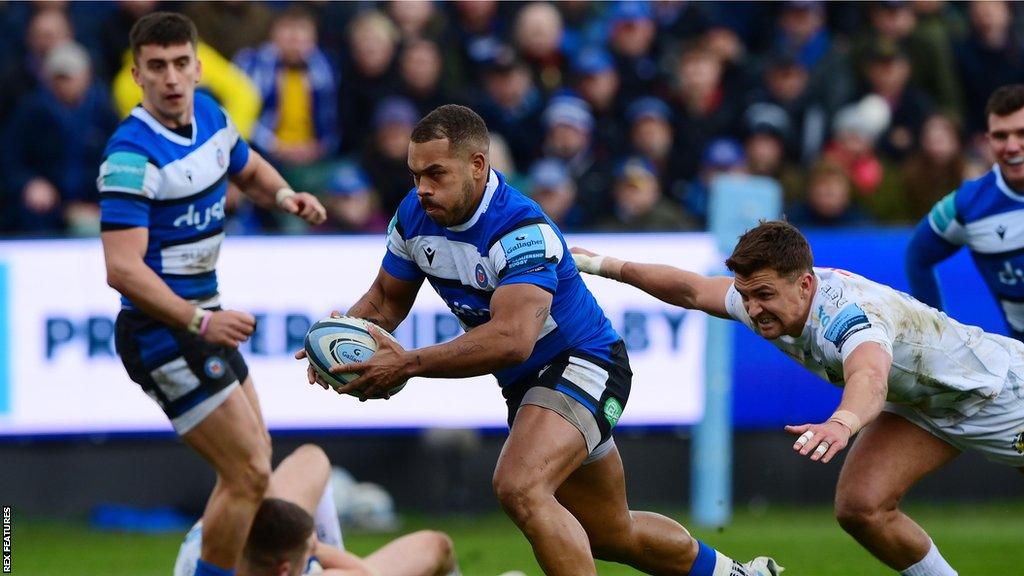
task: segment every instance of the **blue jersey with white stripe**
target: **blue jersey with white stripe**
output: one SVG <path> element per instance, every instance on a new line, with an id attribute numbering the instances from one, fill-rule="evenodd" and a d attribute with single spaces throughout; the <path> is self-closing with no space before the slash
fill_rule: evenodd
<path id="1" fill-rule="evenodd" d="M 242 170 L 249 159 L 249 148 L 224 110 L 209 96 L 196 92 L 191 138 L 170 131 L 139 105 L 121 124 L 107 143 L 97 183 L 100 194 L 101 222 L 104 230 L 138 227 L 149 228 L 149 237 L 144 260 L 178 296 L 191 300 L 206 300 L 217 295 L 216 265 L 224 232 L 225 203 L 228 177 Z M 122 296 L 122 306 L 132 308 L 131 303 Z"/>
<path id="2" fill-rule="evenodd" d="M 470 330 L 490 320 L 490 298 L 499 286 L 521 283 L 533 284 L 554 294 L 551 309 L 530 357 L 523 363 L 494 373 L 500 385 L 505 386 L 528 374 L 537 372 L 555 356 L 569 349 L 582 351 L 605 360 L 611 360 L 611 346 L 620 338 L 582 280 L 560 232 L 538 205 L 507 184 L 503 176 L 492 170 L 480 204 L 473 216 L 463 224 L 446 228 L 434 223 L 419 204 L 415 189 L 402 201 L 389 229 L 387 252 L 381 265 L 390 274 L 402 280 L 415 281 L 425 278 L 458 318 L 465 329 Z"/>
<path id="3" fill-rule="evenodd" d="M 912 264 L 917 260 L 929 260 L 922 264 L 927 266 L 950 255 L 962 246 L 967 246 L 984 281 L 999 303 L 1004 313 L 1008 326 L 1016 337 L 1024 336 L 1024 195 L 1014 191 L 1006 184 L 997 165 L 993 169 L 978 179 L 967 181 L 935 205 L 918 230 L 911 245 L 918 253 L 933 254 L 930 258 L 911 253 L 908 259 Z M 926 295 L 929 291 L 928 283 L 919 281 Z M 916 271 L 911 269 L 912 281 Z M 937 303 L 924 299 L 929 305 Z"/>

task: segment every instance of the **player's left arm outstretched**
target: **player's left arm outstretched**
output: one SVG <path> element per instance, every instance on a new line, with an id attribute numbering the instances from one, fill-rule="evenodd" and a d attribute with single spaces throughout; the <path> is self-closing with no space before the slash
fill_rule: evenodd
<path id="1" fill-rule="evenodd" d="M 790 425 L 785 427 L 786 432 L 800 435 L 792 448 L 803 456 L 810 455 L 811 460 L 827 463 L 837 454 L 849 445 L 851 437 L 878 416 L 883 409 L 888 389 L 888 377 L 892 359 L 889 352 L 877 342 L 868 341 L 860 344 L 849 354 L 843 364 L 845 385 L 841 401 L 835 412 L 824 422 L 817 424 Z"/>
<path id="2" fill-rule="evenodd" d="M 244 167 L 236 174 L 231 177 L 231 181 L 245 194 L 261 207 L 268 208 L 277 207 L 286 212 L 296 215 L 311 225 L 321 224 L 326 218 L 326 211 L 318 199 L 310 193 L 293 191 L 285 180 L 271 164 L 254 150 L 250 150 L 248 159 Z"/>

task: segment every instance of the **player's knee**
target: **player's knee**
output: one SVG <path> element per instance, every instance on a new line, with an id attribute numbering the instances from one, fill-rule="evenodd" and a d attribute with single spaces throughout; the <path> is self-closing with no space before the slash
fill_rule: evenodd
<path id="1" fill-rule="evenodd" d="M 503 509 L 514 521 L 520 524 L 528 522 L 536 509 L 536 504 L 541 496 L 531 482 L 515 478 L 509 478 L 498 473 L 493 480 L 494 491 Z"/>
<path id="2" fill-rule="evenodd" d="M 851 533 L 865 530 L 882 523 L 886 515 L 895 505 L 889 505 L 886 500 L 867 490 L 850 490 L 838 492 L 835 501 L 835 515 L 838 522 L 843 529 Z"/>
<path id="3" fill-rule="evenodd" d="M 238 498 L 259 502 L 264 496 L 270 483 L 271 469 L 269 454 L 265 455 L 261 452 L 241 462 L 222 478 L 227 489 Z"/>

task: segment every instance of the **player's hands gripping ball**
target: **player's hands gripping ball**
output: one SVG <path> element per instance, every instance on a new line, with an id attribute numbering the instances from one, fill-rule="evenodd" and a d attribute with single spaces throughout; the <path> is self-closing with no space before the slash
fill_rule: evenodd
<path id="1" fill-rule="evenodd" d="M 304 349 L 296 353 L 296 359 L 308 359 L 307 378 L 311 384 L 316 383 L 325 388 L 332 388 L 337 392 L 357 396 L 362 400 L 377 398 L 387 398 L 403 389 L 407 381 L 400 373 L 401 364 L 396 362 L 404 351 L 399 343 L 386 331 L 364 319 L 342 316 L 336 312 L 330 317 L 315 323 L 308 332 L 304 344 Z"/>

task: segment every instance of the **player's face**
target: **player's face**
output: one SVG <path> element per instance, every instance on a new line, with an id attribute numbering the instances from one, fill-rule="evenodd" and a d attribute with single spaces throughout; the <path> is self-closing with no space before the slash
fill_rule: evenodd
<path id="1" fill-rule="evenodd" d="M 774 339 L 784 335 L 796 337 L 801 335 L 809 312 L 815 286 L 814 276 L 808 272 L 793 278 L 779 275 L 775 270 L 765 269 L 746 276 L 736 275 L 734 283 L 742 298 L 745 309 L 754 322 L 757 332 L 766 339 Z"/>
<path id="2" fill-rule="evenodd" d="M 1010 186 L 1019 191 L 1024 190 L 1024 108 L 1006 116 L 998 116 L 991 113 L 988 117 L 988 138 L 993 154 L 997 160 L 1004 179 Z"/>
<path id="3" fill-rule="evenodd" d="M 160 121 L 173 127 L 190 124 L 192 120 L 193 101 L 195 88 L 201 76 L 201 65 L 196 56 L 194 47 L 189 43 L 168 46 L 144 45 L 140 47 L 132 72 L 135 82 L 143 89 L 143 106 Z"/>
<path id="4" fill-rule="evenodd" d="M 474 153 L 467 158 L 454 157 L 451 153 L 448 139 L 439 139 L 421 143 L 410 142 L 408 154 L 408 168 L 413 177 L 420 203 L 430 218 L 438 225 L 448 227 L 463 223 L 471 217 L 481 197 L 482 190 L 478 189 L 477 183 L 487 171 L 486 157 L 481 153 Z"/>

